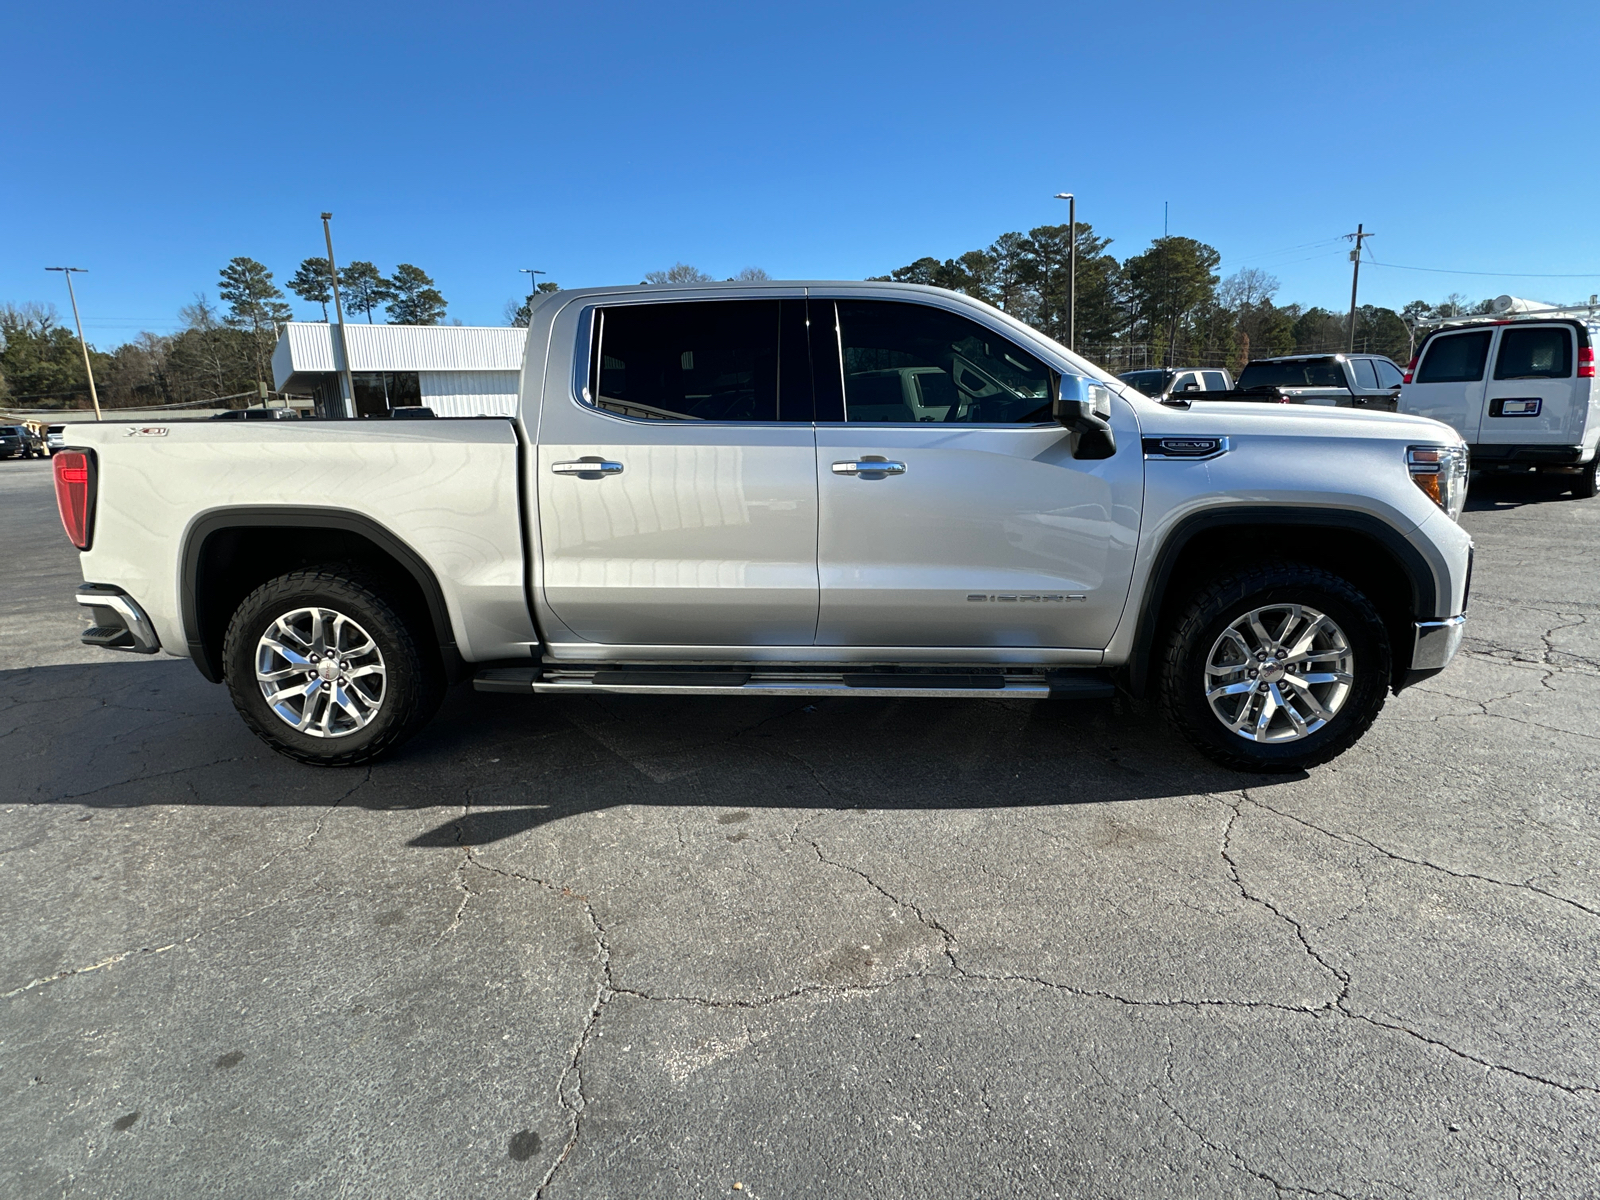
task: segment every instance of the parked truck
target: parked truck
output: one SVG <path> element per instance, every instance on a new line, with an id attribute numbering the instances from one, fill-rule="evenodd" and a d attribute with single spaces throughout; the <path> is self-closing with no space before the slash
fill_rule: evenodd
<path id="1" fill-rule="evenodd" d="M 1439 422 L 1340 409 L 1219 403 L 1176 409 L 1151 400 L 1010 316 L 950 290 L 871 282 L 590 289 L 539 296 L 531 317 L 514 418 L 71 425 L 54 467 L 63 520 L 81 555 L 90 645 L 186 657 L 229 692 L 244 721 L 275 750 L 308 764 L 361 764 L 395 748 L 429 719 L 451 681 L 506 694 L 1029 699 L 1156 695 L 1173 723 L 1204 753 L 1235 768 L 1301 769 L 1342 753 L 1373 723 L 1387 695 L 1443 669 L 1458 647 L 1466 614 L 1472 543 L 1457 523 L 1466 491 L 1463 441 Z"/>

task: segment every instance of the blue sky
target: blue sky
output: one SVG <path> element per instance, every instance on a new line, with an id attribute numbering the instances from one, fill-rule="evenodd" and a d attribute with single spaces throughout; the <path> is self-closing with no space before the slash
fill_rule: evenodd
<path id="1" fill-rule="evenodd" d="M 1278 299 L 1343 308 L 1350 292 L 1345 234 L 1364 221 L 1376 262 L 1456 270 L 1595 274 L 1571 279 L 1472 277 L 1363 266 L 1362 300 L 1395 305 L 1454 292 L 1578 299 L 1600 290 L 1600 128 L 1593 107 L 1600 4 L 1287 3 L 616 5 L 373 5 L 8 5 L 0 54 L 11 100 L 0 141 L 0 300 L 66 302 L 64 285 L 45 265 L 76 264 L 89 341 L 108 348 L 144 329 L 169 330 L 197 290 L 215 295 L 217 270 L 236 253 L 263 260 L 283 282 L 303 257 L 321 252 L 320 210 L 333 210 L 338 258 L 423 266 L 466 324 L 496 323 L 531 266 L 566 286 L 628 282 L 681 259 L 721 277 L 755 264 L 779 278 L 857 278 L 988 244 L 998 233 L 1066 219 L 1061 189 L 1079 194 L 1079 213 L 1125 257 L 1161 234 L 1166 201 L 1173 231 L 1216 246 L 1225 272 L 1258 265 L 1283 280 Z"/>

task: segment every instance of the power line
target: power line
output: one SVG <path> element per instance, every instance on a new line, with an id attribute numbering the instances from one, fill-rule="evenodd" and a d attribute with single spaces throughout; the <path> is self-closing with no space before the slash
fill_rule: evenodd
<path id="1" fill-rule="evenodd" d="M 1402 270 L 1460 275 L 1528 279 L 1538 278 L 1561 279 L 1591 279 L 1600 278 L 1600 272 L 1584 273 L 1537 273 L 1491 272 L 1430 268 L 1377 262 L 1369 256 L 1366 260 L 1369 265 Z"/>

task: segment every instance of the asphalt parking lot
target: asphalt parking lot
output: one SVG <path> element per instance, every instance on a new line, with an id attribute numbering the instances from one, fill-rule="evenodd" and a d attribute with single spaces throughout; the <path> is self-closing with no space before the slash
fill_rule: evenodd
<path id="1" fill-rule="evenodd" d="M 1479 546 L 1467 649 L 1443 676 L 1393 699 L 1361 745 L 1311 776 L 1255 777 L 1220 771 L 1122 702 L 552 700 L 453 693 L 437 721 L 395 759 L 359 772 L 304 768 L 271 755 L 188 662 L 91 652 L 77 643 L 76 558 L 57 524 L 46 463 L 0 462 L 0 1080 L 0 1194 L 10 1197 L 975 1197 L 1576 1196 L 1600 1193 L 1600 507 L 1509 485 L 1476 491 L 1465 519 Z"/>

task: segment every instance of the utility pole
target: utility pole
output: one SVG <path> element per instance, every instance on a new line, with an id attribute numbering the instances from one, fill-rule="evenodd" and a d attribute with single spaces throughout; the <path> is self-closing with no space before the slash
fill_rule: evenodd
<path id="1" fill-rule="evenodd" d="M 71 267 L 47 267 L 47 271 L 61 271 L 66 278 L 76 326 L 84 359 L 88 384 L 97 422 L 103 419 L 95 385 L 89 353 L 84 337 L 78 307 L 75 300 L 75 294 L 70 277 L 72 273 L 86 273 L 86 269 Z"/>
<path id="2" fill-rule="evenodd" d="M 1347 352 L 1354 352 L 1355 347 L 1357 296 L 1361 255 L 1363 242 L 1375 234 L 1364 233 L 1364 225 L 1359 223 L 1356 233 L 1343 235 L 1347 239 L 1354 240 L 1354 249 L 1349 253 L 1353 268 L 1352 291 L 1349 324 Z"/>
<path id="3" fill-rule="evenodd" d="M 338 288 L 337 271 L 331 237 L 331 212 L 322 212 L 321 217 L 324 227 L 331 286 L 336 312 L 339 347 L 339 356 L 343 366 L 342 377 L 346 411 L 346 416 L 356 417 L 356 405 L 340 297 Z"/>
<path id="4" fill-rule="evenodd" d="M 1067 326 L 1067 345 L 1070 350 L 1075 350 L 1075 292 L 1076 246 L 1075 195 L 1070 193 L 1058 193 L 1054 198 L 1067 200 L 1069 204 L 1069 276 Z"/>

